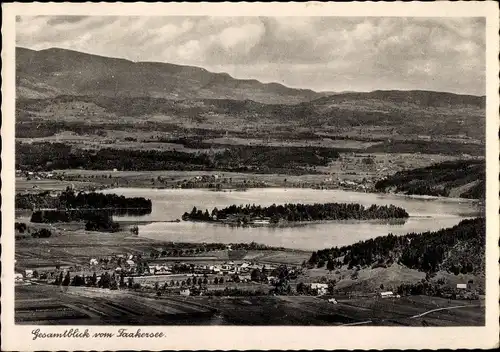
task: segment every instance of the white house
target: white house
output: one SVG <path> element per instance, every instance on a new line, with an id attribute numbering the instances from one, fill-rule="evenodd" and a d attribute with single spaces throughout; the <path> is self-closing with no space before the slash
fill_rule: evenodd
<path id="1" fill-rule="evenodd" d="M 387 298 L 394 297 L 394 293 L 391 291 L 387 291 L 385 292 L 381 292 L 380 294 L 381 298 Z"/>
<path id="2" fill-rule="evenodd" d="M 188 288 L 184 289 L 181 289 L 180 294 L 180 295 L 185 296 L 189 296 L 190 294 L 190 289 Z"/>
<path id="3" fill-rule="evenodd" d="M 19 282 L 23 281 L 23 275 L 20 273 L 15 273 L 14 279 L 15 277 L 15 282 Z"/>
<path id="4" fill-rule="evenodd" d="M 457 284 L 457 289 L 467 289 L 467 284 Z"/>
<path id="5" fill-rule="evenodd" d="M 320 283 L 311 283 L 311 289 L 316 289 L 318 293 L 319 296 L 327 294 L 328 284 Z"/>
<path id="6" fill-rule="evenodd" d="M 91 265 L 96 265 L 98 264 L 98 260 L 94 258 L 93 257 L 90 261 L 90 265 L 93 266 Z"/>
<path id="7" fill-rule="evenodd" d="M 328 302 L 335 304 L 337 304 L 338 303 L 336 299 L 335 298 L 332 298 L 328 299 Z"/>
<path id="8" fill-rule="evenodd" d="M 25 277 L 28 278 L 32 278 L 33 276 L 33 270 L 27 270 L 29 269 L 25 270 Z"/>

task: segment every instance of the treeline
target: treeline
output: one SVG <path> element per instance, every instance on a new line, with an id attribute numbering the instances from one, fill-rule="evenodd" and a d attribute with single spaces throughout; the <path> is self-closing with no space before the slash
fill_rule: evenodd
<path id="1" fill-rule="evenodd" d="M 31 231 L 31 237 L 36 238 L 48 238 L 52 236 L 52 231 L 48 229 L 43 228 L 33 231 Z M 29 234 L 30 230 L 28 230 L 26 223 L 22 223 L 16 222 L 15 225 L 15 229 L 19 234 L 23 235 L 27 233 Z M 16 239 L 19 238 L 24 238 L 27 236 L 24 236 L 18 237 L 16 233 Z"/>
<path id="2" fill-rule="evenodd" d="M 485 196 L 485 185 L 486 169 L 484 160 L 461 160 L 438 163 L 427 167 L 410 170 L 401 171 L 375 183 L 375 188 L 379 191 L 385 191 L 389 189 L 406 194 L 441 196 L 449 196 L 451 190 L 455 188 L 469 184 L 476 181 L 477 183 L 467 190 L 461 193 L 459 197 L 468 198 L 474 198 L 483 199 Z"/>
<path id="3" fill-rule="evenodd" d="M 310 147 L 278 147 L 256 146 L 231 146 L 225 145 L 226 151 L 216 154 L 214 162 L 218 165 L 220 164 L 227 168 L 235 168 L 245 166 L 249 169 L 260 172 L 264 172 L 275 169 L 291 169 L 301 167 L 326 166 L 331 160 L 339 158 L 340 155 L 337 149 Z"/>
<path id="4" fill-rule="evenodd" d="M 148 150 L 137 150 L 108 148 L 96 150 L 88 150 L 73 148 L 65 143 L 20 143 L 16 144 L 16 169 L 40 171 L 48 171 L 56 169 L 72 169 L 107 170 L 114 169 L 132 171 L 185 170 L 217 170 L 238 172 L 269 173 L 276 172 L 290 174 L 315 173 L 313 168 L 317 166 L 326 166 L 331 160 L 339 157 L 338 151 L 330 148 L 302 147 L 229 146 L 224 146 L 225 150 L 221 152 L 191 152 Z"/>
<path id="5" fill-rule="evenodd" d="M 483 288 L 477 288 L 472 290 L 468 289 L 469 290 L 458 289 L 445 284 L 444 279 L 439 279 L 436 281 L 429 281 L 423 280 L 419 282 L 411 284 L 406 283 L 398 286 L 395 291 L 401 295 L 423 295 L 448 298 L 451 299 L 464 299 L 475 300 L 479 299 L 478 294 L 484 294 Z M 473 285 L 473 280 L 469 280 L 468 285 Z"/>
<path id="6" fill-rule="evenodd" d="M 190 213 L 183 213 L 182 220 L 199 221 L 221 221 L 230 218 L 236 218 L 240 220 L 244 223 L 256 219 L 269 218 L 271 223 L 276 223 L 281 220 L 288 221 L 341 220 L 354 219 L 364 220 L 373 219 L 383 219 L 406 218 L 410 215 L 402 208 L 393 205 L 387 206 L 371 205 L 369 208 L 359 204 L 336 203 L 317 204 L 296 204 L 272 205 L 268 207 L 263 207 L 259 205 L 234 205 L 221 209 L 214 208 L 210 213 L 208 210 L 203 211 L 194 207 Z"/>
<path id="7" fill-rule="evenodd" d="M 47 223 L 70 222 L 77 222 L 84 221 L 86 222 L 85 229 L 88 231 L 113 232 L 119 231 L 120 227 L 118 223 L 114 222 L 112 216 L 114 211 L 108 210 L 101 210 L 87 209 L 85 210 L 39 210 L 33 212 L 30 221 L 33 223 Z"/>
<path id="8" fill-rule="evenodd" d="M 133 171 L 180 170 L 200 170 L 210 168 L 212 164 L 207 154 L 197 153 L 199 154 L 171 151 L 145 150 L 129 150 L 108 148 L 96 150 L 73 149 L 68 145 L 61 143 L 40 143 L 26 144 L 17 144 L 16 159 L 16 169 L 22 169 L 46 171 L 57 169 L 75 169 L 80 168 L 92 170 L 108 170 L 113 169 Z"/>
<path id="9" fill-rule="evenodd" d="M 476 156 L 485 156 L 485 146 L 478 144 L 468 144 L 457 142 L 441 141 L 410 140 L 412 141 L 387 141 L 383 143 L 373 145 L 365 149 L 364 152 L 369 153 L 411 153 L 434 154 L 457 155 L 468 154 Z M 411 134 L 415 133 L 415 131 L 409 131 Z"/>
<path id="10" fill-rule="evenodd" d="M 480 273 L 484 272 L 485 228 L 485 219 L 481 218 L 462 220 L 458 225 L 437 231 L 420 233 L 412 233 L 402 236 L 395 236 L 391 234 L 360 242 L 347 246 L 330 248 L 313 252 L 309 260 L 309 264 L 321 267 L 326 264 L 329 270 L 345 265 L 349 267 L 388 266 L 395 262 L 399 263 L 409 268 L 430 273 L 445 270 L 455 274 Z"/>
<path id="11" fill-rule="evenodd" d="M 204 253 L 208 253 L 212 251 L 225 250 L 231 247 L 231 251 L 265 250 L 276 250 L 283 251 L 288 250 L 283 247 L 274 247 L 254 242 L 248 243 L 236 243 L 232 244 L 218 243 L 204 243 L 203 245 L 186 243 L 168 243 L 161 249 L 155 249 L 151 251 L 150 256 L 154 259 L 175 256 L 173 257 L 191 256 Z"/>
<path id="12" fill-rule="evenodd" d="M 152 206 L 151 200 L 141 197 L 127 197 L 114 194 L 108 194 L 92 192 L 80 192 L 76 193 L 72 190 L 68 189 L 56 197 L 52 197 L 48 191 L 35 194 L 16 194 L 15 199 L 15 203 L 16 209 L 29 209 L 46 208 L 69 209 L 112 209 L 116 212 L 121 212 L 125 214 L 136 211 L 140 216 L 151 212 Z"/>

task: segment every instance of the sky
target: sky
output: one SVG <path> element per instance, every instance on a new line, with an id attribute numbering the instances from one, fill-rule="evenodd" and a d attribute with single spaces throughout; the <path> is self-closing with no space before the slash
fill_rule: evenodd
<path id="1" fill-rule="evenodd" d="M 135 61 L 156 61 L 203 67 L 214 72 L 226 72 L 237 78 L 251 78 L 266 82 L 277 82 L 291 87 L 312 89 L 318 91 L 370 91 L 380 89 L 420 89 L 480 95 L 485 95 L 485 18 L 323 17 L 195 17 L 172 16 L 167 17 L 57 16 L 19 16 L 16 21 L 16 45 L 36 50 L 57 47 L 106 56 L 123 58 Z"/>

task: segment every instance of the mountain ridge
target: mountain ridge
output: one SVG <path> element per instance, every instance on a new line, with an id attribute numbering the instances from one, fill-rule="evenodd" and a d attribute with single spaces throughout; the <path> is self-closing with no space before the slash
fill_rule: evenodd
<path id="1" fill-rule="evenodd" d="M 16 64 L 17 98 L 52 98 L 59 95 L 81 95 L 130 96 L 135 97 L 146 96 L 175 99 L 209 98 L 227 98 L 237 100 L 252 100 L 264 103 L 292 104 L 312 100 L 325 95 L 309 89 L 301 89 L 291 88 L 276 82 L 264 83 L 254 79 L 237 79 L 226 73 L 215 73 L 200 67 L 158 62 L 142 61 L 136 62 L 125 59 L 108 57 L 59 48 L 51 48 L 37 51 L 21 47 L 16 47 Z"/>
<path id="2" fill-rule="evenodd" d="M 16 47 L 17 94 L 18 98 L 52 98 L 58 95 L 90 95 L 101 94 L 110 96 L 125 95 L 140 97 L 146 96 L 175 99 L 215 99 L 252 100 L 260 103 L 283 104 L 297 104 L 314 101 L 320 102 L 329 97 L 344 99 L 375 98 L 384 98 L 398 102 L 404 101 L 403 96 L 412 96 L 413 100 L 417 99 L 430 100 L 425 96 L 434 95 L 434 101 L 440 98 L 453 103 L 462 99 L 470 102 L 474 105 L 484 105 L 485 96 L 425 90 L 376 90 L 368 92 L 345 91 L 339 92 L 328 91 L 318 92 L 311 89 L 289 87 L 277 82 L 264 83 L 256 79 L 242 79 L 236 78 L 225 72 L 212 72 L 202 67 L 150 61 L 133 61 L 128 59 L 105 56 L 60 48 L 50 48 L 37 50 L 21 47 Z M 82 68 L 87 70 L 88 76 L 92 76 L 92 69 L 102 74 L 101 79 L 89 80 L 75 89 L 75 83 L 69 82 L 67 86 L 50 78 L 50 74 L 63 78 L 71 70 L 82 75 Z M 132 74 L 145 76 L 158 86 L 151 89 L 127 89 L 127 81 L 113 77 L 128 71 L 139 71 Z M 170 87 L 163 87 L 153 79 L 159 74 L 181 81 Z M 30 87 L 24 80 L 29 78 L 43 78 L 48 82 L 39 82 L 39 87 Z M 191 85 L 194 81 L 199 81 L 192 91 L 182 92 L 179 84 Z M 282 96 L 274 99 L 261 96 L 266 93 Z M 248 95 L 243 92 L 227 92 L 231 89 L 249 90 Z M 39 94 L 29 94 L 30 89 L 37 89 Z M 78 70 L 76 58 L 84 65 Z M 105 82 L 114 83 L 114 87 L 106 87 Z M 118 66 L 114 71 L 110 64 Z M 123 92 L 117 92 L 118 84 Z M 91 63 L 99 67 L 89 67 Z M 166 88 L 173 88 L 169 92 Z M 134 82 L 141 83 L 140 79 Z M 252 90 L 257 91 L 257 96 Z M 143 83 L 149 83 L 146 79 Z"/>

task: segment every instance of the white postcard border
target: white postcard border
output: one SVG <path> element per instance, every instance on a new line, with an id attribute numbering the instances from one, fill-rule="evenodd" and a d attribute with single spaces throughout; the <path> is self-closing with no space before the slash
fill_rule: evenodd
<path id="1" fill-rule="evenodd" d="M 498 345 L 499 321 L 498 248 L 499 220 L 498 216 L 499 202 L 498 160 L 499 102 L 498 92 L 499 12 L 495 1 L 484 2 L 326 3 L 202 3 L 198 4 L 92 3 L 79 4 L 31 3 L 2 4 L 3 13 L 2 88 L 2 261 L 2 350 L 126 350 L 235 349 L 381 349 L 492 348 Z M 33 339 L 32 331 L 40 326 L 14 325 L 14 238 L 13 233 L 14 213 L 14 175 L 15 23 L 15 15 L 166 15 L 305 16 L 387 16 L 428 17 L 487 17 L 487 121 L 486 125 L 487 151 L 487 191 L 486 308 L 486 325 L 482 327 L 435 327 L 431 328 L 385 327 L 279 327 L 195 326 L 168 326 L 128 327 L 132 332 L 139 328 L 146 332 L 163 332 L 166 336 L 162 338 L 120 339 Z M 69 328 L 87 329 L 92 332 L 116 332 L 121 327 L 111 326 L 43 326 L 43 332 L 61 332 Z"/>

